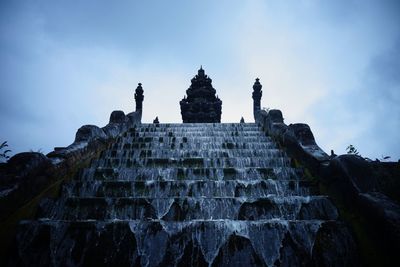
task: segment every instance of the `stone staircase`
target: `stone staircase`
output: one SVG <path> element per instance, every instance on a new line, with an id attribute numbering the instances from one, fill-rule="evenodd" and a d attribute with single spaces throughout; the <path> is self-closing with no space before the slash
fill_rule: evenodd
<path id="1" fill-rule="evenodd" d="M 334 266 L 343 259 L 343 267 L 354 247 L 353 241 L 347 229 L 338 219 L 338 212 L 327 197 L 310 193 L 311 182 L 305 177 L 303 169 L 294 167 L 287 155 L 254 123 L 229 124 L 143 124 L 125 133 L 75 178 L 65 184 L 58 199 L 42 201 L 36 220 L 22 222 L 19 226 L 16 263 L 23 266 L 41 265 L 60 266 Z"/>

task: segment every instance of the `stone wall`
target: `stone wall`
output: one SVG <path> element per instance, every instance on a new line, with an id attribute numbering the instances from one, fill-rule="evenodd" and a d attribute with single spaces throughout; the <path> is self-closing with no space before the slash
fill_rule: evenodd
<path id="1" fill-rule="evenodd" d="M 20 220 L 29 218 L 34 216 L 37 206 L 41 199 L 52 194 L 56 194 L 63 181 L 72 177 L 83 167 L 89 164 L 92 159 L 98 157 L 101 152 L 114 142 L 115 138 L 126 131 L 133 126 L 141 123 L 141 112 L 133 112 L 126 115 L 121 111 L 112 111 L 109 122 L 105 127 L 101 128 L 93 125 L 85 125 L 78 129 L 73 143 L 66 147 L 57 147 L 51 152 L 46 155 L 35 152 L 27 152 L 16 154 L 6 163 L 0 164 L 0 237 L 1 241 L 0 250 L 1 259 L 7 253 L 7 249 L 13 237 L 15 227 Z"/>
<path id="2" fill-rule="evenodd" d="M 350 225 L 357 241 L 361 256 L 365 266 L 393 266 L 399 263 L 397 254 L 400 249 L 400 162 L 383 162 L 371 161 L 355 155 L 328 156 L 316 143 L 310 128 L 307 124 L 294 124 L 286 125 L 283 121 L 282 111 L 278 110 L 261 110 L 255 113 L 255 120 L 267 134 L 274 138 L 283 149 L 309 172 L 313 182 L 317 183 L 320 193 L 329 195 L 334 201 L 340 212 L 341 218 Z"/>

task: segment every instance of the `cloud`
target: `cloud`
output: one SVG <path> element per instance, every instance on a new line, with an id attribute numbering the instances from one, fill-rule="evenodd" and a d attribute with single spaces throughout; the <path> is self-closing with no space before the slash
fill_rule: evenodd
<path id="1" fill-rule="evenodd" d="M 2 98 L 7 100 L 0 108 L 1 138 L 8 140 L 15 152 L 40 148 L 47 152 L 54 147 L 71 144 L 76 130 L 83 124 L 105 125 L 112 110 L 120 109 L 130 113 L 134 108 L 133 92 L 139 82 L 143 83 L 145 93 L 143 121 L 150 122 L 158 115 L 161 122 L 181 122 L 179 103 L 201 63 L 204 67 L 223 102 L 222 122 L 238 122 L 242 115 L 248 123 L 253 120 L 251 92 L 254 79 L 259 76 L 263 85 L 262 106 L 282 109 L 287 123 L 305 122 L 310 124 L 318 141 L 324 149 L 342 152 L 350 142 L 369 157 L 387 153 L 394 157 L 399 156 L 399 151 L 393 131 L 399 128 L 398 92 L 399 46 L 395 39 L 399 32 L 399 5 L 394 1 L 377 2 L 371 1 L 331 2 L 305 1 L 282 2 L 274 1 L 210 1 L 195 3 L 180 0 L 179 4 L 162 1 L 134 2 L 130 1 L 117 5 L 104 1 L 80 1 L 56 3 L 44 0 L 30 3 L 15 1 L 0 8 L 0 87 Z M 381 131 L 385 131 L 385 138 L 380 137 Z"/>

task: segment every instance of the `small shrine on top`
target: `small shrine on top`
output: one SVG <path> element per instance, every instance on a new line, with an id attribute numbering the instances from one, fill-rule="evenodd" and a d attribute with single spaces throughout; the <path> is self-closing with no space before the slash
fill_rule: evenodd
<path id="1" fill-rule="evenodd" d="M 221 113 L 222 101 L 216 95 L 216 91 L 212 85 L 212 79 L 208 77 L 201 66 L 197 74 L 191 81 L 191 85 L 186 91 L 187 97 L 185 96 L 180 102 L 181 112 L 183 123 L 220 123 L 221 119 Z"/>

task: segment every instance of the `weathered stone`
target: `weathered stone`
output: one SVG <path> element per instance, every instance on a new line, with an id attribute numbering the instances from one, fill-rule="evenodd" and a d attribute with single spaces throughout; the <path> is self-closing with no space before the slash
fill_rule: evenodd
<path id="1" fill-rule="evenodd" d="M 396 163 L 385 164 L 385 163 L 368 161 L 359 156 L 353 155 L 343 155 L 333 158 L 328 166 L 322 168 L 321 176 L 323 185 L 334 198 L 336 202 L 341 203 L 343 209 L 348 213 L 355 214 L 362 219 L 361 223 L 353 219 L 348 222 L 359 232 L 358 242 L 370 242 L 376 251 L 382 266 L 391 266 L 392 262 L 396 261 L 400 247 L 400 207 L 394 198 L 399 195 L 399 190 L 395 193 L 400 183 L 399 177 L 400 164 Z M 386 194 L 390 194 L 393 198 L 389 198 Z"/>
<path id="2" fill-rule="evenodd" d="M 76 132 L 75 142 L 89 141 L 97 138 L 101 139 L 105 139 L 108 137 L 107 136 L 102 129 L 94 125 L 84 125 L 78 129 L 77 134 Z"/>
<path id="3" fill-rule="evenodd" d="M 42 154 L 37 152 L 26 152 L 17 154 L 10 158 L 7 164 L 2 165 L 0 169 L 0 220 L 5 218 L 20 205 L 40 191 L 50 182 L 48 177 L 48 170 L 52 165 L 50 160 Z"/>
<path id="4" fill-rule="evenodd" d="M 272 109 L 270 110 L 269 110 L 268 114 L 270 119 L 272 123 L 283 123 L 284 119 L 283 121 L 283 116 L 281 111 L 277 109 Z"/>
<path id="5" fill-rule="evenodd" d="M 139 83 L 135 91 L 134 98 L 135 96 L 136 106 L 136 112 L 142 112 L 142 104 L 144 99 L 143 92 L 144 92 L 141 83 Z"/>
<path id="6" fill-rule="evenodd" d="M 296 138 L 301 144 L 302 145 L 306 146 L 309 145 L 316 145 L 315 140 L 310 128 L 307 124 L 299 123 L 295 123 L 297 124 L 291 124 L 289 125 L 289 129 L 292 130 Z"/>
<path id="7" fill-rule="evenodd" d="M 109 123 L 124 123 L 126 121 L 126 117 L 123 111 L 118 110 L 111 112 Z"/>
<path id="8" fill-rule="evenodd" d="M 339 224 L 336 222 L 325 222 L 319 230 L 317 236 L 313 249 L 313 259 L 315 266 L 322 267 L 328 266 L 333 267 L 341 267 L 346 266 L 350 267 L 355 266 L 359 266 L 357 248 L 347 227 L 343 224 Z"/>
<path id="9" fill-rule="evenodd" d="M 118 136 L 128 128 L 126 124 L 122 123 L 109 123 L 109 124 L 102 128 L 102 129 L 108 138 L 109 137 L 114 138 Z"/>
<path id="10" fill-rule="evenodd" d="M 41 153 L 37 152 L 24 152 L 14 155 L 8 162 L 8 169 L 13 172 L 18 176 L 22 176 L 26 175 L 30 172 L 45 165 L 48 165 L 50 161 L 49 160 L 46 156 Z"/>
<path id="11" fill-rule="evenodd" d="M 212 265 L 213 266 L 230 266 L 234 267 L 251 266 L 266 266 L 262 260 L 255 252 L 252 246 L 250 241 L 246 238 L 239 236 L 235 235 L 231 235 L 227 241 L 224 245 L 219 251 L 219 253 Z"/>
<path id="12" fill-rule="evenodd" d="M 255 118 L 257 113 L 258 112 L 262 109 L 261 108 L 262 86 L 260 82 L 259 83 L 259 78 L 256 78 L 256 80 L 253 86 L 253 91 L 252 95 L 253 101 L 253 112 Z"/>

